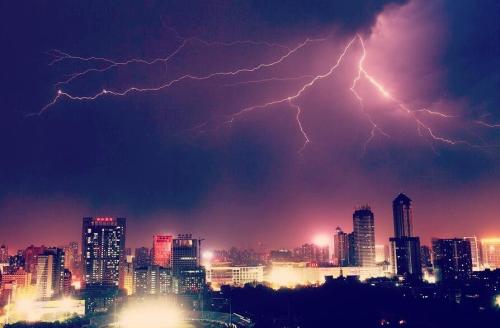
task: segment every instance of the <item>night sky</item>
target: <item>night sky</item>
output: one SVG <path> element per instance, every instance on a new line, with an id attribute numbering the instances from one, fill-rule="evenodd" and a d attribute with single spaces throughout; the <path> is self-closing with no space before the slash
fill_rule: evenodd
<path id="1" fill-rule="evenodd" d="M 128 218 L 128 247 L 150 245 L 153 232 L 190 233 L 205 238 L 207 247 L 255 247 L 259 241 L 270 247 L 289 247 L 310 241 L 314 235 L 332 233 L 337 225 L 351 232 L 353 207 L 370 203 L 375 214 L 377 243 L 387 242 L 392 233 L 391 200 L 401 191 L 413 198 L 415 231 L 427 245 L 431 237 L 472 236 L 500 236 L 498 202 L 500 195 L 500 2 L 496 0 L 423 0 L 401 1 L 364 0 L 250 1 L 4 1 L 0 2 L 0 91 L 0 240 L 14 249 L 33 244 L 56 245 L 79 239 L 82 216 L 123 216 Z M 160 90 L 132 91 L 123 96 L 115 95 L 131 88 Z M 347 50 L 337 68 L 329 73 L 343 51 Z M 299 96 L 287 100 L 309 84 Z M 77 101 L 69 97 L 94 97 Z M 356 81 L 361 62 L 363 71 Z"/>

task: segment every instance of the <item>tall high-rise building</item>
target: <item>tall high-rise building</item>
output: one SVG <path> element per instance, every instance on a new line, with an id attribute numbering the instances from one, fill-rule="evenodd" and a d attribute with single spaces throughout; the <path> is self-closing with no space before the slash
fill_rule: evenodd
<path id="1" fill-rule="evenodd" d="M 393 201 L 394 238 L 390 238 L 391 248 L 391 261 L 393 274 L 412 280 L 420 280 L 422 277 L 422 268 L 420 250 L 420 241 L 418 237 L 413 236 L 413 219 L 412 214 L 411 199 L 401 192 Z"/>
<path id="2" fill-rule="evenodd" d="M 471 246 L 469 241 L 462 238 L 455 238 L 451 239 L 432 239 L 433 258 L 434 270 L 435 268 L 437 281 L 442 281 L 446 282 L 460 280 L 466 280 L 470 278 L 472 273 L 472 265 Z"/>
<path id="3" fill-rule="evenodd" d="M 500 269 L 500 238 L 487 238 L 481 240 L 482 248 L 483 263 L 485 268 L 493 269 Z"/>
<path id="4" fill-rule="evenodd" d="M 472 261 L 473 271 L 479 271 L 482 269 L 481 258 L 481 252 L 478 241 L 476 236 L 471 236 L 473 237 L 464 237 L 464 239 L 469 241 L 471 245 L 471 251 Z"/>
<path id="5" fill-rule="evenodd" d="M 341 227 L 337 227 L 333 239 L 333 250 L 334 264 L 340 266 L 349 266 L 349 247 L 348 234 L 342 231 Z"/>
<path id="6" fill-rule="evenodd" d="M 23 269 L 25 265 L 25 260 L 23 256 L 18 254 L 18 255 L 11 256 L 9 259 L 9 270 L 8 270 L 11 274 L 16 272 L 20 269 Z"/>
<path id="7" fill-rule="evenodd" d="M 9 258 L 8 247 L 4 244 L 3 243 L 0 247 L 0 263 L 7 263 L 9 262 Z"/>
<path id="8" fill-rule="evenodd" d="M 151 260 L 150 249 L 146 247 L 135 248 L 134 265 L 137 267 L 142 267 L 147 266 L 151 264 Z"/>
<path id="9" fill-rule="evenodd" d="M 420 241 L 418 237 L 401 237 L 397 238 L 390 238 L 391 248 L 391 258 L 392 272 L 397 275 L 403 277 L 408 280 L 420 280 L 422 277 L 422 268 L 420 252 Z"/>
<path id="10" fill-rule="evenodd" d="M 80 276 L 81 274 L 81 265 L 80 267 L 81 260 L 81 256 L 79 253 L 79 247 L 78 243 L 73 241 L 74 242 L 71 242 L 67 245 L 60 247 L 64 249 L 65 257 L 65 268 L 69 270 L 70 271 L 72 276 Z"/>
<path id="11" fill-rule="evenodd" d="M 39 299 L 48 299 L 54 296 L 62 295 L 64 288 L 64 261 L 65 263 L 64 251 L 60 248 L 48 248 L 42 254 L 37 257 L 37 295 Z"/>
<path id="12" fill-rule="evenodd" d="M 423 245 L 422 245 L 420 249 L 420 252 L 421 264 L 423 268 L 430 268 L 432 267 L 432 263 L 431 250 L 429 246 Z"/>
<path id="13" fill-rule="evenodd" d="M 349 266 L 357 266 L 356 261 L 355 242 L 354 236 L 354 232 L 352 232 L 347 235 L 347 237 L 349 250 L 348 253 L 348 260 Z"/>
<path id="14" fill-rule="evenodd" d="M 126 218 L 119 218 L 103 217 L 93 218 L 89 217 L 83 219 L 82 234 L 82 247 L 83 281 L 86 286 L 123 286 L 123 270 L 125 262 L 125 244 L 126 222 Z"/>
<path id="15" fill-rule="evenodd" d="M 70 296 L 72 293 L 72 274 L 70 270 L 68 269 L 64 269 L 63 274 L 63 283 L 62 294 L 65 296 Z"/>
<path id="16" fill-rule="evenodd" d="M 45 251 L 46 247 L 42 245 L 42 246 L 39 247 L 32 245 L 24 249 L 23 256 L 25 260 L 25 271 L 31 273 L 32 280 L 31 284 L 36 284 L 37 275 L 37 271 L 38 257 L 40 255 Z"/>
<path id="17" fill-rule="evenodd" d="M 134 293 L 141 296 L 148 295 L 164 295 L 172 292 L 172 280 L 171 269 L 167 268 L 157 265 L 148 265 L 150 266 L 135 268 L 134 271 Z"/>
<path id="18" fill-rule="evenodd" d="M 173 239 L 172 254 L 172 268 L 174 275 L 178 274 L 181 270 L 186 269 L 191 269 L 196 268 L 200 266 L 200 243 L 198 239 L 193 239 L 191 234 L 181 234 L 175 239 Z"/>
<path id="19" fill-rule="evenodd" d="M 133 262 L 131 262 L 127 260 L 127 261 L 124 268 L 124 283 L 123 287 L 128 295 L 132 295 L 134 291 L 134 266 Z"/>
<path id="20" fill-rule="evenodd" d="M 369 206 L 362 206 L 353 212 L 353 223 L 354 243 L 355 261 L 357 266 L 367 267 L 371 267 L 375 266 L 375 238 L 374 215 Z"/>
<path id="21" fill-rule="evenodd" d="M 394 236 L 395 238 L 406 237 L 413 237 L 413 219 L 412 214 L 411 203 L 411 199 L 401 192 L 393 201 L 393 209 L 394 229 L 395 233 Z"/>
<path id="22" fill-rule="evenodd" d="M 172 242 L 173 238 L 169 235 L 154 235 L 153 238 L 152 261 L 154 265 L 157 265 L 163 267 L 170 267 L 170 264 L 172 252 Z"/>
<path id="23" fill-rule="evenodd" d="M 198 293 L 205 287 L 205 272 L 204 268 L 200 266 L 200 240 L 191 238 L 193 237 L 189 234 L 185 234 L 183 235 L 178 235 L 178 239 L 173 239 L 172 252 L 172 262 L 173 288 L 174 292 L 182 294 L 187 293 Z"/>

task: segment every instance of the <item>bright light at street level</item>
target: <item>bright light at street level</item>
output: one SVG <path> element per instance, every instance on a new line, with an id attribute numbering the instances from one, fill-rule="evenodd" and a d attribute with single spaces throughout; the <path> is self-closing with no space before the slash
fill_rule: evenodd
<path id="1" fill-rule="evenodd" d="M 174 304 L 167 302 L 144 302 L 146 303 L 134 304 L 125 308 L 120 315 L 119 323 L 119 327 L 124 328 L 135 328 L 139 327 L 150 328 L 172 328 L 179 327 L 182 322 L 182 314 L 178 308 Z"/>
<path id="2" fill-rule="evenodd" d="M 208 251 L 208 250 L 203 252 L 202 257 L 204 260 L 211 261 L 213 259 L 214 255 L 212 251 Z"/>
<path id="3" fill-rule="evenodd" d="M 496 307 L 500 307 L 500 295 L 497 295 L 495 298 L 495 305 Z"/>
<path id="4" fill-rule="evenodd" d="M 321 247 L 328 246 L 329 244 L 329 240 L 328 236 L 324 235 L 318 235 L 314 237 L 313 242 L 316 245 Z"/>

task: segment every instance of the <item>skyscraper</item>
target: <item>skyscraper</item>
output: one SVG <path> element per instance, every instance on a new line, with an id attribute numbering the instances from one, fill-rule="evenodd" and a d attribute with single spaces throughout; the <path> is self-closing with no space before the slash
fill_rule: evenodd
<path id="1" fill-rule="evenodd" d="M 0 263 L 8 263 L 9 261 L 8 247 L 4 244 L 3 243 L 0 247 Z"/>
<path id="2" fill-rule="evenodd" d="M 48 299 L 54 296 L 57 296 L 62 294 L 64 290 L 64 251 L 60 248 L 48 248 L 42 254 L 37 257 L 37 295 L 39 299 Z"/>
<path id="3" fill-rule="evenodd" d="M 92 218 L 83 218 L 82 240 L 83 270 L 84 275 L 83 279 L 86 286 L 110 285 L 115 286 L 123 285 L 123 269 L 125 261 L 125 242 L 126 222 L 126 218 L 118 218 L 104 217 Z"/>
<path id="4" fill-rule="evenodd" d="M 367 267 L 371 267 L 375 266 L 375 238 L 374 215 L 369 206 L 362 206 L 353 212 L 353 223 L 354 243 L 355 261 L 357 266 Z"/>
<path id="5" fill-rule="evenodd" d="M 200 240 L 191 238 L 193 237 L 189 234 L 178 235 L 177 239 L 173 239 L 172 254 L 172 264 L 173 286 L 174 292 L 182 294 L 187 293 L 196 293 L 201 291 L 205 284 L 205 272 L 204 268 L 200 266 Z"/>
<path id="6" fill-rule="evenodd" d="M 391 256 L 392 272 L 397 275 L 403 277 L 408 280 L 420 280 L 422 277 L 422 268 L 420 252 L 420 241 L 418 237 L 402 237 L 398 238 L 390 238 L 391 248 Z"/>
<path id="7" fill-rule="evenodd" d="M 419 238 L 413 236 L 413 221 L 411 203 L 411 199 L 401 192 L 393 201 L 394 238 L 390 238 L 391 248 L 391 261 L 393 274 L 412 280 L 420 280 L 422 277 L 422 268 L 420 252 L 420 242 Z"/>
<path id="8" fill-rule="evenodd" d="M 341 227 L 337 227 L 333 239 L 334 264 L 340 266 L 345 266 L 349 265 L 349 247 L 348 234 L 342 231 Z"/>
<path id="9" fill-rule="evenodd" d="M 23 256 L 25 260 L 25 271 L 26 271 L 32 274 L 32 284 L 36 284 L 37 275 L 37 271 L 38 257 L 40 255 L 46 250 L 45 246 L 35 247 L 37 246 L 31 245 L 24 250 L 23 255 Z"/>
<path id="10" fill-rule="evenodd" d="M 482 266 L 481 261 L 480 253 L 481 255 L 481 253 L 476 235 L 471 237 L 464 237 L 464 239 L 469 241 L 471 245 L 471 251 L 472 261 L 473 271 L 480 271 Z"/>
<path id="11" fill-rule="evenodd" d="M 500 268 L 500 238 L 487 238 L 481 240 L 482 247 L 482 251 L 484 266 L 486 268 L 492 269 L 492 270 Z"/>
<path id="12" fill-rule="evenodd" d="M 65 268 L 69 270 L 71 272 L 72 276 L 80 276 L 81 274 L 80 270 L 81 256 L 79 253 L 79 246 L 77 242 L 70 242 L 69 244 L 62 247 L 64 251 L 65 255 Z"/>
<path id="13" fill-rule="evenodd" d="M 430 268 L 432 267 L 431 250 L 429 246 L 423 245 L 422 245 L 420 249 L 420 252 L 421 264 L 423 268 Z"/>
<path id="14" fill-rule="evenodd" d="M 171 256 L 172 252 L 172 236 L 166 235 L 154 235 L 153 238 L 152 261 L 154 265 L 157 265 L 165 268 L 170 267 Z"/>
<path id="15" fill-rule="evenodd" d="M 134 264 L 134 266 L 138 267 L 142 267 L 147 266 L 151 264 L 151 260 L 150 249 L 146 247 L 140 247 L 135 249 Z"/>
<path id="16" fill-rule="evenodd" d="M 172 267 L 174 275 L 178 274 L 178 273 L 184 269 L 191 269 L 196 268 L 200 266 L 200 254 L 199 239 L 193 239 L 191 234 L 181 234 L 175 239 L 173 239 L 172 254 Z"/>
<path id="17" fill-rule="evenodd" d="M 442 281 L 447 282 L 459 280 L 466 280 L 470 278 L 472 273 L 472 265 L 471 246 L 469 241 L 462 238 L 456 238 L 452 239 L 432 239 L 433 257 L 433 262 L 436 273 L 437 281 Z"/>
<path id="18" fill-rule="evenodd" d="M 149 265 L 149 266 L 137 268 L 134 269 L 134 294 L 141 295 L 164 295 L 172 292 L 172 280 L 171 269 L 163 267 L 156 265 Z"/>
<path id="19" fill-rule="evenodd" d="M 395 238 L 406 237 L 413 237 L 413 219 L 412 214 L 411 203 L 411 199 L 401 192 L 393 201 L 393 211 L 394 229 L 395 233 L 394 236 Z"/>

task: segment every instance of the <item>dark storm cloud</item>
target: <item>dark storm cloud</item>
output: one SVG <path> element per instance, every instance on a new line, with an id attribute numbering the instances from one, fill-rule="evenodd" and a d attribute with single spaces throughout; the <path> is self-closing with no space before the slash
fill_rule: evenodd
<path id="1" fill-rule="evenodd" d="M 458 4 L 452 1 L 446 1 L 444 7 L 445 18 L 449 23 L 449 38 L 445 56 L 443 58 L 443 63 L 448 69 L 448 85 L 450 92 L 459 97 L 465 95 L 469 98 L 474 106 L 482 110 L 470 113 L 477 116 L 489 112 L 497 115 L 487 118 L 491 120 L 500 119 L 498 108 L 500 101 L 500 95 L 498 91 L 500 86 L 500 76 L 498 72 L 500 65 L 500 22 L 498 18 L 500 11 L 500 2 L 493 0 L 479 1 L 462 1 Z"/>
<path id="2" fill-rule="evenodd" d="M 301 37 L 308 34 L 314 24 L 335 25 L 349 30 L 364 29 L 370 26 L 384 5 L 401 1 L 365 1 L 240 1 L 148 1 L 144 3 L 135 1 L 67 1 L 3 2 L 1 24 L 3 52 L 1 61 L 6 64 L 2 76 L 2 99 L 1 142 L 4 155 L 2 161 L 2 193 L 21 191 L 47 192 L 62 187 L 66 190 L 86 195 L 98 203 L 124 198 L 126 202 L 184 206 L 200 198 L 217 175 L 210 156 L 205 150 L 178 143 L 175 139 L 165 142 L 153 128 L 155 118 L 149 115 L 149 108 L 159 108 L 158 101 L 144 103 L 132 101 L 125 105 L 110 101 L 90 105 L 70 104 L 72 114 L 57 113 L 48 118 L 43 117 L 39 120 L 25 119 L 23 114 L 35 111 L 49 99 L 55 88 L 50 85 L 60 72 L 58 67 L 47 67 L 49 57 L 42 55 L 53 47 L 85 55 L 101 54 L 114 58 L 161 55 L 176 40 L 165 26 L 179 28 L 181 33 L 197 36 L 217 35 L 218 31 L 228 31 L 235 27 L 236 32 L 244 35 L 257 26 L 266 25 L 285 30 L 290 27 L 308 28 Z M 237 171 L 249 174 L 233 177 L 245 185 L 258 183 L 258 177 L 271 169 L 262 164 L 248 165 L 240 154 L 255 153 L 251 157 L 261 157 L 250 136 L 234 145 L 235 153 L 227 158 L 230 167 L 245 166 Z M 128 107 L 129 111 L 115 110 L 116 107 Z M 83 112 L 89 108 L 95 116 Z M 232 39 L 240 36 L 229 33 Z"/>

